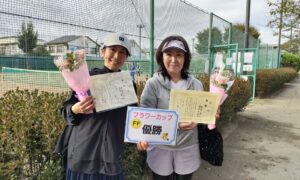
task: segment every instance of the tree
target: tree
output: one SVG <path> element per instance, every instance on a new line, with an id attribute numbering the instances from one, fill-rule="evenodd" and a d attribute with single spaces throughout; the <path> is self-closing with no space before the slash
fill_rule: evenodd
<path id="1" fill-rule="evenodd" d="M 31 54 L 30 52 L 30 55 L 37 56 L 50 56 L 50 54 L 46 49 L 44 46 L 38 46 L 34 49 L 33 50 Z"/>
<path id="2" fill-rule="evenodd" d="M 300 38 L 296 38 L 289 40 L 282 45 L 281 48 L 286 51 L 290 53 L 300 55 Z"/>
<path id="3" fill-rule="evenodd" d="M 37 31 L 34 31 L 34 28 L 32 23 L 30 22 L 26 24 L 23 21 L 22 25 L 21 30 L 18 35 L 18 47 L 23 50 L 24 53 L 31 54 L 33 50 L 36 46 L 37 45 L 38 33 Z"/>
<path id="4" fill-rule="evenodd" d="M 197 37 L 198 43 L 195 44 L 195 47 L 197 51 L 197 53 L 202 54 L 207 54 L 208 52 L 208 44 L 209 32 L 209 28 L 197 33 Z M 213 27 L 212 30 L 212 45 L 217 45 L 222 44 L 223 40 L 221 31 L 216 27 Z"/>
<path id="5" fill-rule="evenodd" d="M 256 39 L 258 39 L 260 35 L 259 31 L 253 26 L 250 26 L 249 29 L 249 35 L 250 35 Z M 233 27 L 239 30 L 243 33 L 244 33 L 245 29 L 245 24 L 237 23 L 233 25 Z"/>
<path id="6" fill-rule="evenodd" d="M 240 23 L 237 23 L 232 25 L 232 30 L 231 35 L 232 33 L 231 39 L 231 43 L 238 43 L 240 48 L 244 46 L 244 37 L 245 39 L 244 33 L 245 29 L 245 25 Z M 253 37 L 253 38 L 258 40 L 258 39 L 260 35 L 259 31 L 253 26 L 250 26 L 249 29 L 249 35 Z M 229 34 L 229 28 L 226 28 L 225 31 L 224 35 L 224 39 L 226 39 L 227 41 Z M 256 42 L 255 44 L 251 44 L 254 42 L 250 41 L 249 44 L 250 45 L 249 47 L 253 46 L 256 47 Z"/>
<path id="7" fill-rule="evenodd" d="M 268 4 L 270 8 L 270 14 L 273 18 L 268 22 L 268 26 L 272 28 L 280 29 L 280 27 L 284 33 L 285 31 L 285 35 L 283 32 L 282 36 L 290 39 L 290 40 L 294 38 L 296 34 L 299 34 L 300 28 L 300 3 L 299 1 L 291 0 L 282 0 L 282 4 L 280 0 L 275 1 L 277 2 L 272 2 L 268 0 Z M 280 15 L 282 12 L 282 24 L 280 24 Z M 274 35 L 278 35 L 278 33 L 274 33 Z"/>

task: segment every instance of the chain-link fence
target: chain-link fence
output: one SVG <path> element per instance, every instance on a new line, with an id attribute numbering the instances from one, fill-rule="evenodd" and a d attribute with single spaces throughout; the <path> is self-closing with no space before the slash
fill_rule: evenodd
<path id="1" fill-rule="evenodd" d="M 86 49 L 89 68 L 100 67 L 104 64 L 99 54 L 99 49 L 103 39 L 108 33 L 117 32 L 124 32 L 131 41 L 131 55 L 122 70 L 130 70 L 132 66 L 141 68 L 135 68 L 136 75 L 143 77 L 149 76 L 150 62 L 150 18 L 150 0 L 131 0 L 127 1 L 121 0 L 106 1 L 102 0 L 95 1 L 91 0 L 83 1 L 64 1 L 50 0 L 46 1 L 24 0 L 0 0 L 0 68 L 2 68 L 1 79 L 1 94 L 9 89 L 18 87 L 30 89 L 34 88 L 53 91 L 67 90 L 66 86 L 61 78 L 55 77 L 60 75 L 51 71 L 58 71 L 53 62 L 53 56 L 65 54 L 69 50 Z M 208 72 L 209 60 L 209 46 L 238 43 L 239 47 L 243 47 L 244 33 L 233 27 L 231 23 L 217 16 L 184 1 L 178 0 L 161 0 L 155 1 L 154 12 L 154 50 L 165 37 L 176 34 L 184 37 L 187 41 L 193 55 L 190 72 L 194 74 Z M 260 47 L 258 68 L 276 68 L 274 53 L 275 48 L 260 46 L 257 39 L 250 37 L 249 47 Z M 39 76 L 36 78 L 49 78 L 53 80 L 34 80 L 32 76 Z M 36 39 L 29 33 L 24 30 L 31 30 Z"/>
<path id="2" fill-rule="evenodd" d="M 277 47 L 272 46 L 267 44 L 260 44 L 259 51 L 259 60 L 257 66 L 258 69 L 270 69 L 277 68 L 279 65 L 278 58 L 278 54 Z"/>

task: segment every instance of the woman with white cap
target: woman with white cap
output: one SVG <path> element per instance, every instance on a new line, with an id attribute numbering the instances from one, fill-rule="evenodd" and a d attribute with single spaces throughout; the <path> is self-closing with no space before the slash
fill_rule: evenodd
<path id="1" fill-rule="evenodd" d="M 67 167 L 66 180 L 123 180 L 122 160 L 124 132 L 127 108 L 128 107 L 123 107 L 99 113 L 93 111 L 95 107 L 94 97 L 90 96 L 84 100 L 79 102 L 73 91 L 68 100 L 63 104 L 62 113 L 64 118 L 73 128 L 69 141 L 68 148 Z M 104 61 L 104 67 L 100 69 L 99 68 L 95 68 L 90 71 L 90 75 L 93 75 L 118 72 L 130 54 L 130 44 L 128 38 L 123 35 L 125 34 L 112 33 L 105 38 L 103 46 L 100 51 Z M 90 110 L 94 113 L 89 114 Z"/>
<path id="2" fill-rule="evenodd" d="M 170 36 L 165 38 L 159 46 L 156 53 L 156 60 L 158 67 L 158 72 L 155 73 L 154 76 L 147 81 L 141 97 L 140 106 L 148 108 L 168 109 L 169 104 L 170 92 L 171 89 L 197 90 L 202 91 L 203 87 L 201 82 L 189 74 L 188 70 L 191 62 L 191 53 L 186 40 L 180 36 Z M 198 141 L 198 135 L 197 124 L 192 122 L 186 122 L 184 123 L 179 123 L 179 128 L 177 134 L 176 143 L 174 146 L 162 145 L 150 145 L 145 141 L 138 142 L 136 147 L 140 150 L 147 150 L 147 162 L 153 173 L 153 180 L 191 180 L 193 172 L 199 168 L 200 164 L 200 157 Z"/>

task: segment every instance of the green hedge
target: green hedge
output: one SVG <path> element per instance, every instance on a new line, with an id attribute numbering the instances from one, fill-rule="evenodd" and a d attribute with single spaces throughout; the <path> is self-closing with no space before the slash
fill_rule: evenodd
<path id="1" fill-rule="evenodd" d="M 0 179 L 60 179 L 60 159 L 52 154 L 57 138 L 65 125 L 63 120 L 59 112 L 62 102 L 67 98 L 67 93 L 56 94 L 45 92 L 22 90 L 18 89 L 6 92 L 0 100 L 0 156 Z M 241 110 L 246 106 L 251 95 L 251 87 L 250 82 L 237 78 L 233 86 L 229 92 L 229 96 L 222 106 L 221 111 L 221 120 L 226 120 L 232 118 L 236 112 Z M 125 175 L 126 179 L 134 180 L 145 179 L 150 179 L 150 172 L 146 162 L 146 152 L 137 152 L 135 144 L 125 144 L 124 163 Z M 206 90 L 208 89 L 208 76 L 202 75 L 198 77 L 203 83 Z M 138 82 L 137 86 L 138 98 L 144 88 L 145 82 Z"/>
<path id="2" fill-rule="evenodd" d="M 261 97 L 265 97 L 269 95 L 270 95 L 278 90 L 283 87 L 284 83 L 288 82 L 295 78 L 298 74 L 294 68 L 281 68 L 277 69 L 261 69 L 257 70 L 256 79 L 256 96 Z"/>
<path id="3" fill-rule="evenodd" d="M 233 85 L 228 92 L 228 97 L 225 101 L 221 107 L 221 114 L 220 121 L 218 122 L 226 121 L 230 120 L 235 117 L 236 113 L 241 111 L 248 105 L 249 101 L 252 96 L 252 86 L 249 80 L 245 80 L 241 78 L 236 78 L 234 83 Z"/>
<path id="4" fill-rule="evenodd" d="M 58 137 L 62 131 L 65 124 L 59 112 L 63 101 L 67 98 L 67 93 L 56 94 L 45 92 L 22 90 L 16 89 L 16 90 L 6 92 L 0 100 L 0 148 L 0 179 L 44 179 L 61 179 L 60 169 L 61 159 L 52 153 Z M 145 176 L 150 177 L 146 162 L 146 154 L 142 152 L 137 152 L 135 144 L 125 144 L 124 165 L 126 179 L 138 180 Z M 138 86 L 138 93 L 140 94 L 145 83 L 140 82 Z"/>
<path id="5" fill-rule="evenodd" d="M 22 90 L 16 89 L 16 90 L 6 92 L 2 98 L 0 98 L 0 133 L 0 179 L 25 179 L 30 177 L 32 179 L 49 179 L 50 176 L 53 179 L 60 179 L 60 173 L 59 158 L 52 156 L 53 149 L 59 132 L 61 132 L 64 125 L 59 110 L 62 103 L 66 96 L 66 93 L 58 94 L 45 92 Z"/>
<path id="6" fill-rule="evenodd" d="M 300 56 L 289 53 L 284 53 L 282 56 L 282 61 L 281 63 L 283 67 L 290 67 L 295 68 L 297 72 L 300 70 Z"/>

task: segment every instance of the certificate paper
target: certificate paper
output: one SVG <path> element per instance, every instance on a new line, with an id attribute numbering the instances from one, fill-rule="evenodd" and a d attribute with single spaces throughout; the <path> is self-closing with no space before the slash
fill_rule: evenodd
<path id="1" fill-rule="evenodd" d="M 132 107 L 129 106 L 127 112 L 124 140 L 126 142 L 131 142 L 135 143 L 144 140 L 151 144 L 169 144 L 174 145 L 176 141 L 176 137 L 178 125 L 178 115 L 176 111 L 157 109 L 146 108 Z"/>
<path id="2" fill-rule="evenodd" d="M 112 73 L 102 74 L 91 76 L 91 84 L 90 89 L 91 93 L 96 99 L 96 110 L 97 112 L 104 111 L 117 108 L 136 103 L 138 101 L 135 93 L 133 83 L 131 78 L 129 72 L 115 72 L 117 73 Z"/>
<path id="3" fill-rule="evenodd" d="M 220 99 L 220 95 L 216 93 L 205 92 L 201 91 L 187 90 L 183 90 L 171 89 L 169 108 L 171 110 L 175 110 L 178 112 L 179 116 L 179 121 L 181 122 L 192 121 L 198 123 L 211 124 L 215 124 L 215 116 L 219 105 Z"/>

